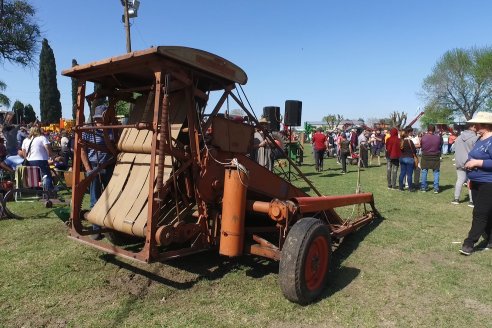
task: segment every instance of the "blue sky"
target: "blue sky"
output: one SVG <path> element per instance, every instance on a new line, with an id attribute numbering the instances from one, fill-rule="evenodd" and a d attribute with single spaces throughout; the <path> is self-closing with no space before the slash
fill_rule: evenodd
<path id="1" fill-rule="evenodd" d="M 206 50 L 228 59 L 243 68 L 249 76 L 248 84 L 243 87 L 256 113 L 261 113 L 264 106 L 280 106 L 283 113 L 285 100 L 294 99 L 303 101 L 303 121 L 317 121 L 329 114 L 340 114 L 349 119 L 367 119 L 388 117 L 393 110 L 408 112 L 410 121 L 424 103 L 419 94 L 422 81 L 431 71 L 433 66 L 446 51 L 455 48 L 485 47 L 490 45 L 492 1 L 486 0 L 400 0 L 291 1 L 269 0 L 232 1 L 228 0 L 197 1 L 142 0 L 138 18 L 132 20 L 132 51 L 160 45 L 180 45 Z M 30 0 L 38 11 L 39 23 L 55 54 L 64 118 L 71 117 L 71 80 L 60 75 L 61 71 L 70 67 L 73 57 L 81 64 L 125 53 L 126 43 L 124 27 L 121 21 L 123 10 L 119 0 Z M 0 77 L 7 85 L 6 95 L 25 104 L 30 103 L 39 113 L 38 68 L 28 69 L 6 63 L 0 67 Z"/>

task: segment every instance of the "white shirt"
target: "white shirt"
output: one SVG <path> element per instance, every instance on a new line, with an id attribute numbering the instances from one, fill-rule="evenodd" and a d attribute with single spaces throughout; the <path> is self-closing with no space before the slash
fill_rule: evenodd
<path id="1" fill-rule="evenodd" d="M 49 156 L 48 152 L 44 146 L 50 144 L 49 140 L 44 136 L 39 136 L 32 139 L 25 138 L 22 144 L 22 148 L 25 152 L 28 160 L 32 161 L 39 160 L 48 160 Z M 28 152 L 30 143 L 31 145 L 30 150 L 28 154 Z M 32 145 L 31 143 L 32 140 Z"/>

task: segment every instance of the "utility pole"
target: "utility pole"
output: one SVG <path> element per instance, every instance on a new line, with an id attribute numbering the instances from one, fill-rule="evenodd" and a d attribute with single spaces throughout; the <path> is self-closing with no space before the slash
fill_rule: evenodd
<path id="1" fill-rule="evenodd" d="M 126 34 L 126 46 L 128 54 L 130 51 L 131 53 L 131 45 L 130 28 L 128 10 L 128 0 L 123 0 L 124 2 L 124 19 Z"/>

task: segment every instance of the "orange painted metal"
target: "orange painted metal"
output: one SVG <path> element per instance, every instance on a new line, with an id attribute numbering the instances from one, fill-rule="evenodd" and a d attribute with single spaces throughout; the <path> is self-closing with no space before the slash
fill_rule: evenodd
<path id="1" fill-rule="evenodd" d="M 294 198 L 294 202 L 296 202 L 299 206 L 300 212 L 304 214 L 317 212 L 344 206 L 365 203 L 373 203 L 374 201 L 372 193 L 362 193 L 360 194 L 355 194 L 339 196 L 306 197 L 298 197 Z"/>
<path id="2" fill-rule="evenodd" d="M 270 209 L 270 202 L 248 200 L 246 205 L 246 209 L 249 211 L 257 212 L 262 213 L 268 214 L 268 213 Z"/>
<path id="3" fill-rule="evenodd" d="M 244 225 L 246 202 L 246 197 L 248 178 L 247 171 L 239 166 L 229 166 L 225 168 L 224 183 L 224 194 L 222 202 L 221 234 L 219 252 L 220 254 L 232 257 L 242 255 L 243 251 L 244 237 Z"/>
<path id="4" fill-rule="evenodd" d="M 327 239 L 322 236 L 319 236 L 311 242 L 306 259 L 305 269 L 304 276 L 306 283 L 307 289 L 314 291 L 320 287 L 328 270 L 329 254 L 330 254 L 329 249 L 330 245 L 328 243 Z"/>

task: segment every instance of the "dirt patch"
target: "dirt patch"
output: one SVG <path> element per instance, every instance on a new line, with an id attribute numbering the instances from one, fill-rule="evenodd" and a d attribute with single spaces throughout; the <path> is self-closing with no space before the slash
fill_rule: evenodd
<path id="1" fill-rule="evenodd" d="M 464 306 L 469 309 L 475 312 L 479 315 L 483 317 L 488 318 L 492 317 L 492 306 L 487 304 L 482 303 L 476 300 L 470 299 L 464 299 Z"/>

